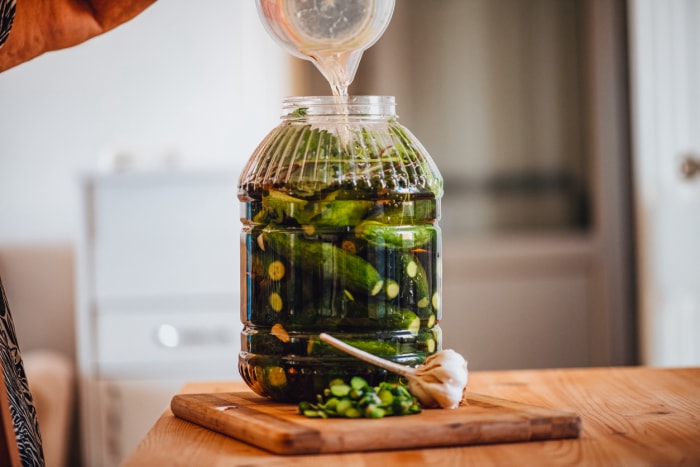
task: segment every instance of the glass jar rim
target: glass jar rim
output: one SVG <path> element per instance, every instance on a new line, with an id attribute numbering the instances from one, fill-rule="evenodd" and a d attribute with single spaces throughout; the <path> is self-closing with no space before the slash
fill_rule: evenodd
<path id="1" fill-rule="evenodd" d="M 291 96 L 283 99 L 283 118 L 302 118 L 308 116 L 335 116 L 339 115 L 354 116 L 388 116 L 395 117 L 395 96 L 360 95 L 342 96 L 338 99 L 334 96 L 327 95 L 325 96 Z"/>

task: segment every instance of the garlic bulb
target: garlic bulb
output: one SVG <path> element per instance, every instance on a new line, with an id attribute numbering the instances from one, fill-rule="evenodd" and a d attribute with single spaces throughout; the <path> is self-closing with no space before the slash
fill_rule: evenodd
<path id="1" fill-rule="evenodd" d="M 408 379 L 408 386 L 413 395 L 417 398 L 422 406 L 428 408 L 437 407 L 453 409 L 459 406 L 468 381 L 468 373 L 467 362 L 460 354 L 450 349 L 440 351 L 428 357 L 423 365 L 414 368 L 398 364 L 373 355 L 351 346 L 322 332 L 319 339 L 355 357 L 405 377 Z"/>
<path id="2" fill-rule="evenodd" d="M 409 390 L 416 396 L 424 407 L 439 407 L 453 409 L 458 407 L 463 397 L 463 393 L 468 381 L 467 363 L 461 355 L 453 350 L 447 349 L 438 352 L 428 357 L 423 365 L 416 367 L 412 378 L 407 376 Z"/>

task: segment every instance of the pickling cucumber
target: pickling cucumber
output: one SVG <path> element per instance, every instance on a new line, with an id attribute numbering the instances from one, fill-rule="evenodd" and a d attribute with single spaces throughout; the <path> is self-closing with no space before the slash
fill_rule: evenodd
<path id="1" fill-rule="evenodd" d="M 286 258 L 293 264 L 299 264 L 304 269 L 317 270 L 322 267 L 323 272 L 332 275 L 346 288 L 352 292 L 372 296 L 377 295 L 382 289 L 384 282 L 377 269 L 363 259 L 327 242 L 316 242 L 304 240 L 298 236 L 290 235 L 271 229 L 265 229 L 263 233 L 263 242 L 280 255 Z"/>
<path id="2" fill-rule="evenodd" d="M 291 218 L 302 224 L 306 222 L 306 217 L 304 208 L 309 201 L 295 197 L 278 190 L 269 190 L 268 194 L 263 196 L 262 202 L 265 212 L 268 213 L 268 220 L 274 220 L 281 223 L 285 218 Z"/>
<path id="3" fill-rule="evenodd" d="M 318 205 L 312 208 L 318 210 L 318 214 L 312 217 L 308 222 L 318 227 L 325 227 L 330 226 L 335 227 L 350 226 L 355 225 L 361 221 L 374 204 L 372 201 L 356 200 L 341 200 L 326 201 L 318 203 L 311 203 Z"/>
<path id="4" fill-rule="evenodd" d="M 404 256 L 402 261 L 409 261 L 406 266 L 407 272 L 403 277 L 403 281 L 399 301 L 400 305 L 416 309 L 420 317 L 424 318 L 430 313 L 431 299 L 430 286 L 427 273 L 419 259 L 412 255 L 410 260 Z"/>
<path id="5" fill-rule="evenodd" d="M 380 246 L 408 249 L 420 247 L 425 245 L 432 241 L 435 236 L 435 228 L 430 225 L 409 226 L 402 228 L 397 226 L 385 224 L 374 220 L 365 220 L 357 225 L 355 229 L 355 233 L 358 237 Z"/>

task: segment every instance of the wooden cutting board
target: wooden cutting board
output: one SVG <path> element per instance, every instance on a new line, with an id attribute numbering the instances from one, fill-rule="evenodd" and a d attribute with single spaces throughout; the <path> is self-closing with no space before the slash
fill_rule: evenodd
<path id="1" fill-rule="evenodd" d="M 467 404 L 453 410 L 439 409 L 425 409 L 420 414 L 376 419 L 313 419 L 299 414 L 296 405 L 276 403 L 248 391 L 231 393 L 185 394 L 173 396 L 170 407 L 176 416 L 206 428 L 279 454 L 301 454 L 367 451 L 545 440 L 578 437 L 581 430 L 581 419 L 576 413 L 539 407 L 467 392 Z"/>

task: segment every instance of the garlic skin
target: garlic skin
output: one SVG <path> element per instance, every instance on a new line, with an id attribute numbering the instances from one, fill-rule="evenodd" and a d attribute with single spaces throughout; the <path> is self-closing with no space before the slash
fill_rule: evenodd
<path id="1" fill-rule="evenodd" d="M 418 366 L 415 370 L 413 377 L 409 378 L 408 388 L 418 399 L 425 408 L 436 408 L 455 409 L 460 405 L 468 380 L 468 365 L 466 360 L 458 353 L 450 349 L 445 349 L 428 357 L 423 365 Z"/>

